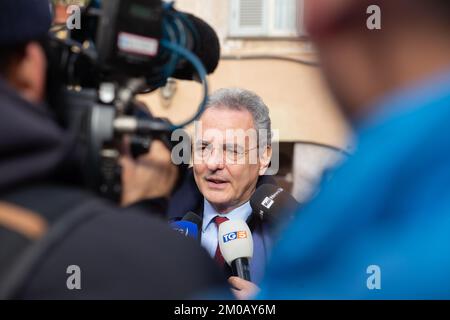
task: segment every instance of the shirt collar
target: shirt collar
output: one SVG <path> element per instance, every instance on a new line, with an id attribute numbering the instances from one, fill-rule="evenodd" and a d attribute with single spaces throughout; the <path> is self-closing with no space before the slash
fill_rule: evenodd
<path id="1" fill-rule="evenodd" d="M 251 214 L 252 213 L 252 209 L 249 201 L 234 209 L 226 214 L 219 214 L 209 202 L 208 202 L 205 197 L 204 201 L 203 224 L 202 231 L 205 231 L 216 216 L 220 216 L 228 218 L 230 220 L 241 220 L 246 221 Z"/>

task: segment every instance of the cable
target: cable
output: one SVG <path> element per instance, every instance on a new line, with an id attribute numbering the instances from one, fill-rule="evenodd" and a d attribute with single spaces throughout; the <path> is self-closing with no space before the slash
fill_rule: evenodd
<path id="1" fill-rule="evenodd" d="M 170 42 L 175 43 L 182 47 L 187 47 L 187 40 L 186 33 L 181 22 L 171 11 L 167 11 L 163 21 L 163 29 L 171 39 Z M 170 60 L 167 65 L 163 70 L 163 78 L 164 80 L 171 76 L 175 72 L 177 65 L 179 61 L 179 55 L 177 52 L 173 52 Z M 165 36 L 163 39 L 167 39 Z"/>
<path id="2" fill-rule="evenodd" d="M 186 59 L 197 71 L 198 76 L 202 82 L 203 86 L 203 97 L 202 101 L 199 106 L 197 111 L 194 116 L 190 119 L 178 125 L 172 125 L 171 130 L 174 130 L 182 128 L 188 125 L 198 119 L 203 113 L 205 111 L 208 100 L 209 87 L 207 80 L 207 71 L 198 57 L 190 51 L 176 44 L 168 42 L 167 40 L 162 40 L 161 43 L 162 46 L 167 49 L 175 52 Z"/>

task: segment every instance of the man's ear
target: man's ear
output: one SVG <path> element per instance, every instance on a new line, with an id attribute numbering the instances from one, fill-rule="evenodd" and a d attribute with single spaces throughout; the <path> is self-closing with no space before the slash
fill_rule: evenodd
<path id="1" fill-rule="evenodd" d="M 272 155 L 272 148 L 271 146 L 267 146 L 262 154 L 260 154 L 260 163 L 259 174 L 260 176 L 264 175 L 268 168 L 269 167 Z"/>
<path id="2" fill-rule="evenodd" d="M 47 62 L 45 53 L 41 45 L 36 42 L 31 42 L 24 47 L 24 54 L 22 58 L 14 62 L 8 77 L 8 79 L 11 84 L 24 98 L 32 103 L 39 103 L 43 102 L 45 98 L 46 76 Z"/>

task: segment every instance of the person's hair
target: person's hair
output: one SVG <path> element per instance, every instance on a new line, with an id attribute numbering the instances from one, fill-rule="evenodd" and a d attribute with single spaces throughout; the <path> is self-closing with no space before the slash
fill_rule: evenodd
<path id="1" fill-rule="evenodd" d="M 62 90 L 64 79 L 64 75 L 59 68 L 58 52 L 51 50 L 51 42 L 47 35 L 46 35 L 39 39 L 31 40 L 25 43 L 21 44 L 6 46 L 0 46 L 0 76 L 7 80 L 14 71 L 14 65 L 18 63 L 25 58 L 27 46 L 31 43 L 35 43 L 41 46 L 47 60 L 46 81 L 46 103 L 58 123 L 64 127 L 68 125 L 65 113 L 63 97 Z"/>
<path id="2" fill-rule="evenodd" d="M 0 47 L 0 76 L 6 77 L 9 73 L 12 66 L 16 61 L 20 61 L 25 56 L 25 52 L 26 44 L 21 44 L 17 45 L 5 46 Z"/>
<path id="3" fill-rule="evenodd" d="M 260 148 L 264 148 L 271 145 L 272 134 L 271 129 L 271 121 L 268 108 L 261 98 L 253 92 L 239 88 L 224 88 L 213 93 L 209 98 L 207 108 L 218 107 L 228 108 L 232 110 L 247 110 L 252 115 L 255 128 L 258 133 L 258 143 Z M 261 130 L 266 130 L 267 134 L 266 136 L 260 134 Z"/>

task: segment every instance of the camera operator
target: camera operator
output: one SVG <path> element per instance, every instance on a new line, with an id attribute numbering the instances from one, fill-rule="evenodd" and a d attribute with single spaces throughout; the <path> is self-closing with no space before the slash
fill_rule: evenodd
<path id="1" fill-rule="evenodd" d="M 120 164 L 122 168 L 122 191 L 121 204 L 128 209 L 130 208 L 139 207 L 147 210 L 148 208 L 153 209 L 165 217 L 165 213 L 167 208 L 167 201 L 162 197 L 168 197 L 172 191 L 178 177 L 178 169 L 171 161 L 171 156 L 169 151 L 162 141 L 154 140 L 150 147 L 150 152 L 134 159 L 130 152 L 128 145 L 125 143 L 120 160 Z M 157 184 L 158 180 L 165 183 Z"/>
<path id="2" fill-rule="evenodd" d="M 48 0 L 1 0 L 0 5 L 0 103 L 2 110 L 0 121 L 0 242 L 0 298 L 15 299 L 183 299 L 224 284 L 221 275 L 208 256 L 194 241 L 190 241 L 172 231 L 162 222 L 157 221 L 152 214 L 129 210 L 125 213 L 106 201 L 95 197 L 82 189 L 73 182 L 78 174 L 71 164 L 70 155 L 74 148 L 65 131 L 58 126 L 45 102 L 50 97 L 46 97 L 46 71 L 48 62 L 42 45 L 51 24 Z M 156 142 L 145 160 L 157 165 L 152 172 L 153 183 L 146 194 L 154 198 L 166 197 L 173 189 L 177 173 L 168 160 L 170 152 Z M 72 283 L 71 272 L 73 265 L 79 272 L 79 278 Z"/>

